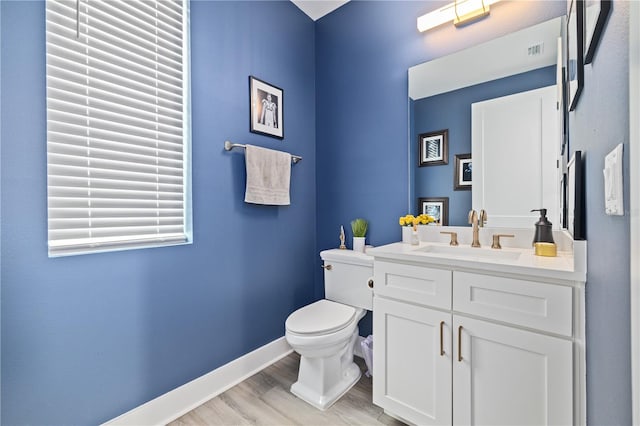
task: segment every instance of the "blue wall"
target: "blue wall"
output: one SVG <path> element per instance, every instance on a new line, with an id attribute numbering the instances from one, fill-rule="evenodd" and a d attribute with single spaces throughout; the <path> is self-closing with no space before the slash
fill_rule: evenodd
<path id="1" fill-rule="evenodd" d="M 448 24 L 420 35 L 415 28 L 417 17 L 447 2 L 351 2 L 316 23 L 317 105 L 318 225 L 318 249 L 335 246 L 336 227 L 358 215 L 371 220 L 370 244 L 379 245 L 396 241 L 401 237 L 397 217 L 405 213 L 408 206 L 408 142 L 407 69 L 414 65 L 564 14 L 566 10 L 566 1 L 504 2 L 491 7 L 491 16 L 480 23 L 457 29 Z M 588 422 L 594 425 L 631 425 L 629 322 L 629 217 L 608 217 L 604 215 L 602 179 L 603 156 L 622 141 L 628 154 L 628 2 L 615 1 L 610 19 L 593 65 L 588 65 L 585 74 L 586 86 L 576 112 L 571 114 L 571 149 L 584 149 L 587 153 L 587 236 L 589 244 L 589 258 L 587 292 L 587 388 Z M 321 288 L 321 275 L 316 273 L 316 292 Z M 628 160 L 624 159 L 627 165 L 624 179 L 628 183 Z"/>
<path id="2" fill-rule="evenodd" d="M 556 84 L 556 66 L 550 66 L 492 81 L 413 101 L 410 102 L 411 126 L 410 142 L 410 166 L 413 170 L 413 178 L 410 185 L 410 200 L 414 200 L 413 214 L 419 213 L 417 198 L 422 197 L 449 197 L 449 226 L 466 226 L 468 222 L 468 213 L 472 206 L 471 191 L 465 190 L 454 191 L 455 155 L 460 154 L 471 153 L 471 104 L 477 102 Z M 447 165 L 424 167 L 418 167 L 419 149 L 418 134 L 435 131 L 448 128 L 448 138 L 449 156 Z"/>
<path id="3" fill-rule="evenodd" d="M 313 273 L 320 263 L 316 250 L 315 92 L 314 23 L 290 2 L 192 2 L 193 192 L 194 243 L 190 245 L 49 259 L 47 255 L 45 61 L 45 25 L 44 2 L 1 2 L 1 27 L 1 124 L 1 227 L 2 424 L 91 424 L 106 421 L 284 335 L 284 321 L 291 311 L 313 300 Z M 244 158 L 240 152 L 224 152 L 223 143 L 226 139 L 290 151 L 305 158 L 292 169 L 291 207 L 267 207 L 244 204 Z M 284 88 L 285 136 L 284 141 L 249 133 L 249 74 Z"/>
<path id="4" fill-rule="evenodd" d="M 581 150 L 585 153 L 587 238 L 588 242 L 588 272 L 586 292 L 587 340 L 588 422 L 593 425 L 632 425 L 631 407 L 630 330 L 630 257 L 629 168 L 629 62 L 628 53 L 629 31 L 629 1 L 614 1 L 611 14 L 593 62 L 585 67 L 585 85 L 575 112 L 570 114 L 570 150 Z M 603 177 L 604 158 L 619 142 L 624 144 L 624 187 L 625 217 L 609 216 L 604 214 Z"/>

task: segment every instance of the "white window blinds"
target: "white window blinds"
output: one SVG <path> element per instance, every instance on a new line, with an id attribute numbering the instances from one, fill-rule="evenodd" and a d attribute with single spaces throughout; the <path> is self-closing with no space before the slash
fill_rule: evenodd
<path id="1" fill-rule="evenodd" d="M 187 219 L 188 145 L 189 137 L 188 114 L 188 21 L 186 0 L 46 0 L 47 91 L 48 213 L 49 254 L 53 256 L 143 246 L 181 243 L 188 240 Z"/>

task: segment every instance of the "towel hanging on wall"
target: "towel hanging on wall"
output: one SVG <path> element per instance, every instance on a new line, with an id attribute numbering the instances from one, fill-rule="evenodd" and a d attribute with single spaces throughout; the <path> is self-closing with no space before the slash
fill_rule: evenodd
<path id="1" fill-rule="evenodd" d="M 248 203 L 268 205 L 290 205 L 290 186 L 291 166 L 292 156 L 288 153 L 259 147 L 247 144 L 245 148 L 245 154 L 246 172 L 247 176 L 246 183 L 245 202 Z"/>

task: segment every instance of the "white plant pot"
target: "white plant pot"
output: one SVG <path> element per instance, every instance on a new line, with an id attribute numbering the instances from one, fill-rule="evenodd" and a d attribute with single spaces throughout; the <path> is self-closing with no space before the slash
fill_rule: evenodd
<path id="1" fill-rule="evenodd" d="M 364 253 L 365 243 L 365 238 L 367 237 L 353 237 L 353 251 L 360 252 Z"/>
<path id="2" fill-rule="evenodd" d="M 402 242 L 410 244 L 412 239 L 412 234 L 413 230 L 411 226 L 402 226 Z"/>

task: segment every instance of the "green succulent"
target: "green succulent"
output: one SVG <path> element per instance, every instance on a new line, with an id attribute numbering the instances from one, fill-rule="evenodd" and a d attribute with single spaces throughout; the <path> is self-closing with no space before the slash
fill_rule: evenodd
<path id="1" fill-rule="evenodd" d="M 365 237 L 367 231 L 368 225 L 368 224 L 367 220 L 360 218 L 358 218 L 352 221 L 351 220 L 351 224 L 352 232 L 354 237 Z"/>

